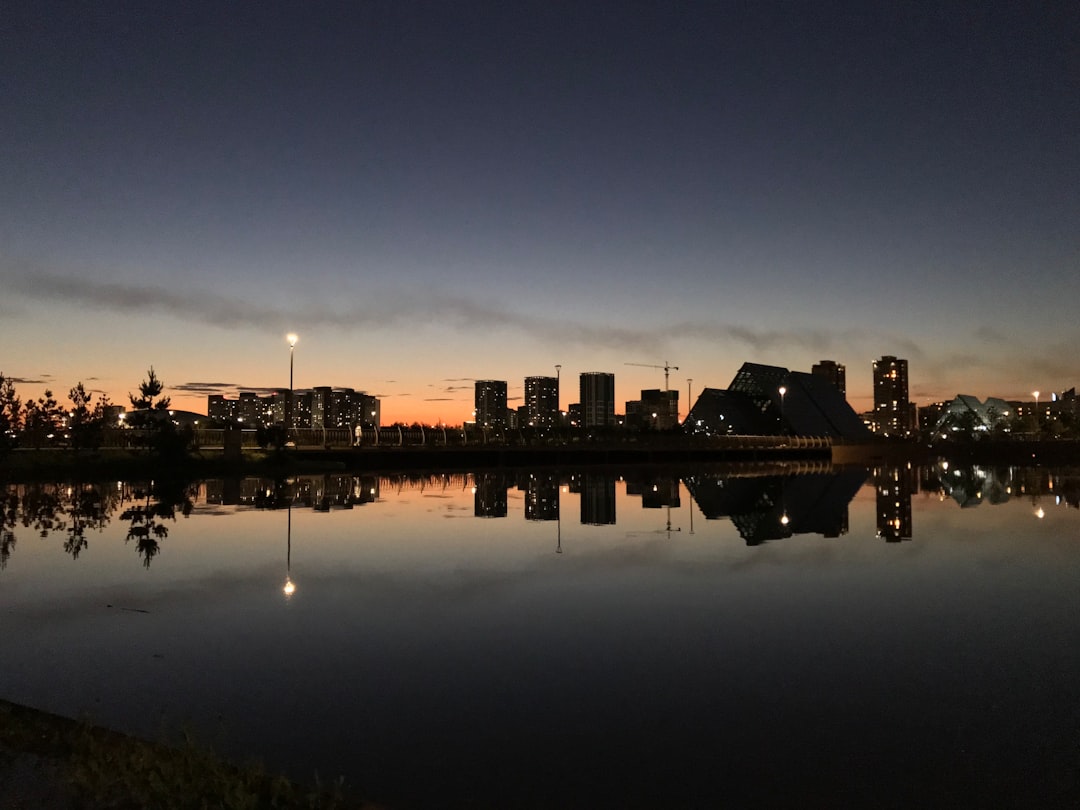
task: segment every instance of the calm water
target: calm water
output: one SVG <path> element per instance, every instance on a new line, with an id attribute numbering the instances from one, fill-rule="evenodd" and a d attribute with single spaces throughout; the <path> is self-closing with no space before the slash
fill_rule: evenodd
<path id="1" fill-rule="evenodd" d="M 988 805 L 1072 806 L 1080 789 L 1080 474 L 1049 470 L 946 468 L 856 471 L 838 475 L 665 473 L 468 475 L 395 478 L 320 476 L 299 479 L 8 487 L 0 561 L 0 697 L 147 736 L 186 727 L 230 756 L 255 759 L 300 778 L 342 776 L 362 794 L 393 807 L 581 807 L 801 805 Z"/>

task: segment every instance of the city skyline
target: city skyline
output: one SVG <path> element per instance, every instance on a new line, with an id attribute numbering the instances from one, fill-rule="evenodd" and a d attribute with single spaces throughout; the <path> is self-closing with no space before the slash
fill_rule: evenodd
<path id="1" fill-rule="evenodd" d="M 122 405 L 153 364 L 177 408 L 202 411 L 209 394 L 287 387 L 290 332 L 296 332 L 295 388 L 331 383 L 364 390 L 383 401 L 383 422 L 457 422 L 471 414 L 475 380 L 508 380 L 507 404 L 523 404 L 525 377 L 563 374 L 562 408 L 573 400 L 566 381 L 595 368 L 616 374 L 615 408 L 664 383 L 662 372 L 635 364 L 672 363 L 683 416 L 703 387 L 723 387 L 745 360 L 805 370 L 826 357 L 847 367 L 847 398 L 859 413 L 873 407 L 872 362 L 886 355 L 909 360 L 911 401 L 920 406 L 965 394 L 1014 400 L 1075 386 L 1080 203 L 1079 14 L 1074 3 L 942 5 L 927 10 L 851 3 L 669 9 L 658 4 L 423 4 L 238 10 L 205 3 L 123 10 L 85 6 L 56 12 L 16 1 L 0 49 L 9 148 L 0 158 L 0 372 L 15 379 L 24 401 L 50 387 L 60 399 L 80 380 Z"/>

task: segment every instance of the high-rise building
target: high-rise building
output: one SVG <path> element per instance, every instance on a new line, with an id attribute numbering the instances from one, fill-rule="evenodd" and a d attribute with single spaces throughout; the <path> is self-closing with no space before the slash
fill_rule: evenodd
<path id="1" fill-rule="evenodd" d="M 641 391 L 641 416 L 654 430 L 671 430 L 679 426 L 678 414 L 679 392 L 675 390 L 646 389 Z"/>
<path id="2" fill-rule="evenodd" d="M 222 395 L 216 394 L 208 395 L 208 403 L 207 414 L 209 419 L 216 422 L 227 422 L 233 420 L 237 416 L 237 400 L 228 400 Z"/>
<path id="3" fill-rule="evenodd" d="M 356 392 L 353 397 L 354 417 L 360 424 L 366 427 L 377 427 L 381 425 L 381 402 L 377 397 L 361 392 Z"/>
<path id="4" fill-rule="evenodd" d="M 844 365 L 832 360 L 822 360 L 812 366 L 811 371 L 813 375 L 821 377 L 827 380 L 836 387 L 842 396 L 846 397 L 846 369 Z"/>
<path id="5" fill-rule="evenodd" d="M 500 430 L 505 429 L 507 418 L 507 381 L 487 380 L 477 380 L 475 384 L 475 422 L 478 427 Z"/>
<path id="6" fill-rule="evenodd" d="M 615 422 L 615 378 L 613 373 L 599 372 L 585 372 L 580 375 L 580 403 L 582 418 L 582 427 L 588 428 L 613 426 Z"/>
<path id="7" fill-rule="evenodd" d="M 523 426 L 539 428 L 550 428 L 556 426 L 559 420 L 559 385 L 558 378 L 545 376 L 533 376 L 525 378 L 525 410 L 526 420 Z"/>
<path id="8" fill-rule="evenodd" d="M 912 428 L 912 410 L 908 395 L 908 361 L 892 356 L 884 356 L 873 362 L 874 406 L 874 430 L 884 435 L 901 436 L 909 434 Z"/>

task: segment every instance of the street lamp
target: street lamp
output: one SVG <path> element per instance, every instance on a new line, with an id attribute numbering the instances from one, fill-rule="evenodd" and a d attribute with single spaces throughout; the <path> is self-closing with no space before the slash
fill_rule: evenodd
<path id="1" fill-rule="evenodd" d="M 294 333 L 289 333 L 286 337 L 290 347 L 290 375 L 289 396 L 286 409 L 286 436 L 291 428 L 292 418 L 293 388 L 294 354 L 295 345 L 298 341 L 298 335 Z"/>
<path id="2" fill-rule="evenodd" d="M 689 418 L 689 414 L 692 407 L 692 378 L 687 378 L 688 387 L 687 410 L 687 419 Z"/>
<path id="3" fill-rule="evenodd" d="M 781 398 L 781 427 L 782 431 L 785 430 L 784 424 L 785 416 L 785 397 L 787 390 L 785 386 L 779 386 L 778 392 Z"/>
<path id="4" fill-rule="evenodd" d="M 1035 409 L 1034 413 L 1035 419 L 1035 425 L 1037 431 L 1039 427 L 1039 401 L 1040 391 L 1036 390 L 1033 394 L 1035 402 Z"/>
<path id="5" fill-rule="evenodd" d="M 555 417 L 556 421 L 559 421 L 559 413 L 561 409 L 561 372 L 562 364 L 555 364 L 555 369 L 557 374 L 556 395 L 556 413 Z M 557 426 L 561 428 L 561 424 Z"/>

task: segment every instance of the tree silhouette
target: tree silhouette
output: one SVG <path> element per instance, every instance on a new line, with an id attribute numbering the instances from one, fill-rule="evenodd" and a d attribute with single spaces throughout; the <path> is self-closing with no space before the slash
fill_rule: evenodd
<path id="1" fill-rule="evenodd" d="M 46 389 L 42 397 L 35 401 L 28 401 L 25 407 L 23 421 L 24 431 L 35 449 L 40 448 L 47 440 L 52 439 L 59 429 L 63 413 L 51 390 Z"/>
<path id="2" fill-rule="evenodd" d="M 69 398 L 74 407 L 71 412 L 70 433 L 73 447 L 77 449 L 85 448 L 96 449 L 101 446 L 104 415 L 104 408 L 100 400 L 97 406 L 91 409 L 91 397 L 80 380 L 69 392 Z"/>
<path id="3" fill-rule="evenodd" d="M 147 378 L 139 385 L 139 397 L 129 393 L 129 399 L 134 410 L 154 410 L 163 411 L 167 410 L 171 402 L 171 398 L 166 396 L 160 396 L 164 389 L 164 383 L 157 378 L 154 368 L 151 366 L 148 371 Z"/>
<path id="4" fill-rule="evenodd" d="M 0 372 L 0 452 L 9 449 L 15 445 L 21 422 L 22 409 L 20 400 L 16 395 L 13 381 Z"/>

